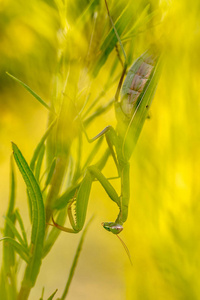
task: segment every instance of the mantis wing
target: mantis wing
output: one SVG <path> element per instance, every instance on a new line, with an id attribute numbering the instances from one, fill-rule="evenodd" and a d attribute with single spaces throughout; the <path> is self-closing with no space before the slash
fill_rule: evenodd
<path id="1" fill-rule="evenodd" d="M 152 101 L 155 93 L 159 78 L 161 69 L 161 56 L 157 57 L 149 50 L 142 55 L 133 65 L 129 71 L 123 85 L 121 94 L 122 96 L 121 104 L 121 108 L 126 115 L 128 120 L 123 142 L 123 146 L 122 150 L 125 158 L 129 160 L 136 144 L 147 116 Z M 127 106 L 127 112 L 125 110 Z"/>

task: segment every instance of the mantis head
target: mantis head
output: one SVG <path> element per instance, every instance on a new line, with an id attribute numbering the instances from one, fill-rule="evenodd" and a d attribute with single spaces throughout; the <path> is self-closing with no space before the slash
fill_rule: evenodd
<path id="1" fill-rule="evenodd" d="M 123 230 L 123 226 L 121 224 L 113 222 L 102 222 L 102 226 L 108 231 L 112 232 L 114 234 L 118 234 Z"/>
<path id="2" fill-rule="evenodd" d="M 122 244 L 126 252 L 128 257 L 131 264 L 132 266 L 132 262 L 130 253 L 126 245 L 122 239 L 120 238 L 118 234 L 123 230 L 123 226 L 121 224 L 114 222 L 102 222 L 102 226 L 108 231 L 113 232 L 111 233 L 115 234 Z"/>

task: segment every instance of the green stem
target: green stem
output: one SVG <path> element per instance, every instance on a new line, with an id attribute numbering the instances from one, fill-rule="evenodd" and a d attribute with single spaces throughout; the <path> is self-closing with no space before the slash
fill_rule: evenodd
<path id="1" fill-rule="evenodd" d="M 62 296 L 57 300 L 64 300 L 66 298 L 71 282 L 73 278 L 77 263 L 78 263 L 78 258 L 79 258 L 85 236 L 85 235 L 87 231 L 89 226 L 93 219 L 93 217 L 92 217 L 87 224 L 84 230 L 83 230 L 81 238 L 78 245 L 74 259 L 71 267 L 69 276 L 64 290 Z"/>
<path id="2" fill-rule="evenodd" d="M 52 178 L 51 185 L 51 187 L 47 196 L 46 201 L 46 223 L 48 223 L 49 222 L 52 215 L 53 210 L 52 208 L 53 204 L 57 197 L 59 193 L 62 183 L 66 168 L 68 157 L 64 156 L 66 157 L 58 157 L 55 168 L 54 174 Z"/>
<path id="3" fill-rule="evenodd" d="M 27 286 L 29 285 L 23 286 L 22 284 L 20 291 L 18 295 L 17 300 L 27 300 L 31 290 L 32 286 Z"/>

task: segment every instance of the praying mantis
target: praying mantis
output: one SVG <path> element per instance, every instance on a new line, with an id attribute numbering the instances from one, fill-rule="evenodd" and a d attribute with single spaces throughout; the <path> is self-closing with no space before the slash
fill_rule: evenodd
<path id="1" fill-rule="evenodd" d="M 121 41 L 111 17 L 109 11 L 106 0 L 105 1 L 107 11 L 111 22 L 124 56 L 125 61 L 123 70 L 114 99 L 115 110 L 117 121 L 117 125 L 115 129 L 111 126 L 108 126 L 92 139 L 89 139 L 83 127 L 83 130 L 89 142 L 93 142 L 104 135 L 107 142 L 109 151 L 107 151 L 105 156 L 99 164 L 90 166 L 86 169 L 81 183 L 71 189 L 71 195 L 65 203 L 65 207 L 67 205 L 69 220 L 72 228 L 68 228 L 60 225 L 53 220 L 53 225 L 61 230 L 72 233 L 77 233 L 82 230 L 85 222 L 88 203 L 90 195 L 92 184 L 95 179 L 99 181 L 111 200 L 118 206 L 119 210 L 118 216 L 114 222 L 103 222 L 102 225 L 107 231 L 117 235 L 123 230 L 123 225 L 126 221 L 128 216 L 128 210 L 130 195 L 130 180 L 129 176 L 130 166 L 130 159 L 147 116 L 154 96 L 160 74 L 161 62 L 161 57 L 157 52 L 156 47 L 152 47 L 140 56 L 133 64 L 127 73 L 126 55 Z M 111 154 L 118 171 L 118 175 L 121 181 L 121 192 L 119 196 L 116 191 L 107 178 L 102 174 L 102 169 L 105 164 L 109 154 Z M 72 204 L 75 204 L 75 219 L 72 212 Z"/>

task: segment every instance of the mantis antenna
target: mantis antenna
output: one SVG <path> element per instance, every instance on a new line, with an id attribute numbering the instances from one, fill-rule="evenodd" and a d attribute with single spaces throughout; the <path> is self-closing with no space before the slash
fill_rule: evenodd
<path id="1" fill-rule="evenodd" d="M 121 88 L 124 77 L 126 73 L 127 67 L 127 59 L 125 51 L 120 38 L 113 21 L 111 16 L 110 13 L 107 2 L 107 0 L 105 0 L 105 3 L 108 15 L 114 31 L 119 43 L 122 50 L 123 55 L 125 60 L 124 65 L 123 71 L 121 76 L 120 79 L 115 96 L 115 102 L 119 101 L 118 100 L 119 95 Z"/>
<path id="2" fill-rule="evenodd" d="M 126 252 L 129 259 L 131 265 L 133 266 L 133 265 L 131 257 L 130 252 L 124 241 L 122 240 L 118 234 L 116 234 L 116 235 L 122 244 Z"/>
<path id="3" fill-rule="evenodd" d="M 121 42 L 121 40 L 115 26 L 110 14 L 107 2 L 107 0 L 105 0 L 105 3 L 108 15 L 114 31 L 115 31 L 115 34 L 117 38 L 123 53 L 125 61 L 126 63 L 127 57 L 126 59 L 126 54 L 123 46 Z"/>

